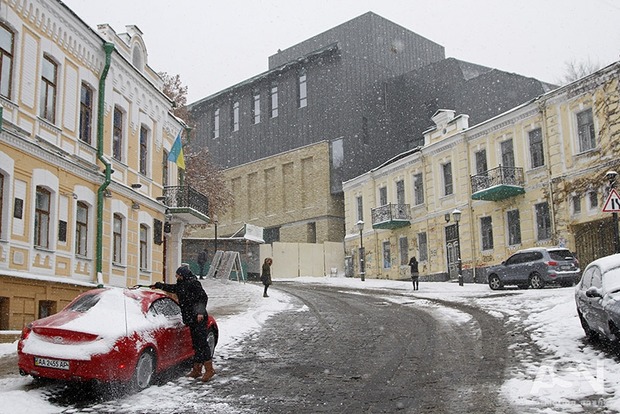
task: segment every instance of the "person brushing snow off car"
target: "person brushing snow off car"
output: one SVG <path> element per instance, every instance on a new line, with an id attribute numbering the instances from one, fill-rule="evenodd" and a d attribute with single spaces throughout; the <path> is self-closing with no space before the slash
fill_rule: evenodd
<path id="1" fill-rule="evenodd" d="M 176 274 L 177 281 L 176 284 L 169 284 L 158 282 L 150 286 L 151 288 L 160 289 L 177 295 L 182 315 L 183 323 L 189 327 L 191 335 L 192 344 L 194 351 L 194 362 L 192 370 L 186 376 L 193 378 L 201 377 L 202 382 L 209 381 L 215 373 L 212 364 L 212 354 L 207 339 L 207 308 L 208 296 L 201 284 L 196 277 L 187 266 L 182 266 L 177 269 Z M 205 369 L 204 375 L 202 371 L 203 365 Z"/>

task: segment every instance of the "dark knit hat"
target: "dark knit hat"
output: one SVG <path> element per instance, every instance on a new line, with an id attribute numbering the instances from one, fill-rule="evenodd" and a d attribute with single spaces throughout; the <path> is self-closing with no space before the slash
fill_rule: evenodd
<path id="1" fill-rule="evenodd" d="M 188 278 L 192 276 L 193 276 L 193 274 L 188 266 L 180 266 L 176 271 L 176 273 L 184 278 Z"/>

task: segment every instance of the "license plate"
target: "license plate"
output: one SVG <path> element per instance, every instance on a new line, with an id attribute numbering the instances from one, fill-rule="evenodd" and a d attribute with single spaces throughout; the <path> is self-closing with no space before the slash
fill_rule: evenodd
<path id="1" fill-rule="evenodd" d="M 571 270 L 571 266 L 569 265 L 564 265 L 560 267 L 560 270 L 564 270 L 566 271 Z"/>
<path id="2" fill-rule="evenodd" d="M 43 358 L 35 357 L 34 360 L 34 365 L 40 367 L 59 369 L 64 370 L 70 370 L 70 365 L 69 361 Z"/>

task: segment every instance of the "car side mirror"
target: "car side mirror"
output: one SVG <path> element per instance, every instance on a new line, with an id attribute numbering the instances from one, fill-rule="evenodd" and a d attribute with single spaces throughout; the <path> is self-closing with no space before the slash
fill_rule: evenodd
<path id="1" fill-rule="evenodd" d="M 599 289 L 595 287 L 590 287 L 590 288 L 586 290 L 585 295 L 590 298 L 598 297 L 601 298 L 603 297 Z"/>

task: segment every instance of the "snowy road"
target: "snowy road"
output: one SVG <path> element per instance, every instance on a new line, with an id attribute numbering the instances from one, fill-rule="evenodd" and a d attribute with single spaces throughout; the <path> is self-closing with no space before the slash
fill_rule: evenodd
<path id="1" fill-rule="evenodd" d="M 448 283 L 422 283 L 419 291 L 412 291 L 410 282 L 337 278 L 297 278 L 278 282 L 270 291 L 270 298 L 262 298 L 262 289 L 258 285 L 216 280 L 203 281 L 210 295 L 210 309 L 219 322 L 222 333 L 216 354 L 215 365 L 218 373 L 211 383 L 205 384 L 180 377 L 178 371 L 163 382 L 135 395 L 111 395 L 102 399 L 82 393 L 73 403 L 63 404 L 61 396 L 83 391 L 33 383 L 29 377 L 10 376 L 0 379 L 0 413 L 27 411 L 31 413 L 150 413 L 262 413 L 305 412 L 520 413 L 620 413 L 620 371 L 617 354 L 604 345 L 586 342 L 576 314 L 572 288 L 491 291 L 486 285 L 459 285 Z M 0 362 L 14 357 L 4 352 Z"/>

